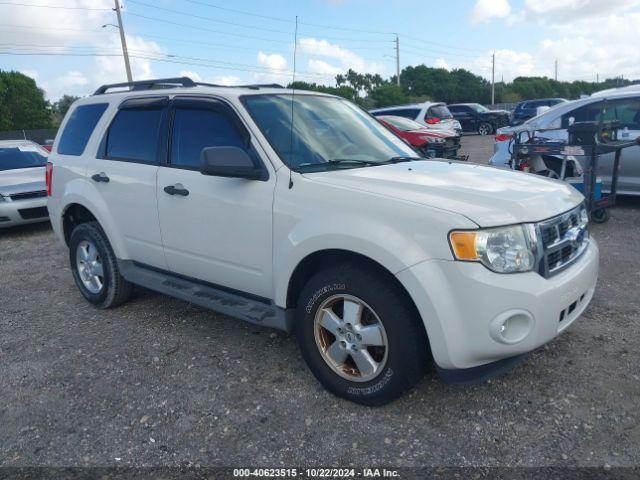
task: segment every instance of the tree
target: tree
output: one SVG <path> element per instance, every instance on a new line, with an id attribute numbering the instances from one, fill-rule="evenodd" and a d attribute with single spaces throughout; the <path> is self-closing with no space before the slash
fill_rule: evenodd
<path id="1" fill-rule="evenodd" d="M 389 83 L 374 88 L 371 92 L 369 96 L 373 101 L 376 107 L 384 107 L 406 103 L 410 100 L 402 88 L 402 87 Z"/>
<path id="2" fill-rule="evenodd" d="M 48 103 L 45 99 L 43 90 L 38 87 L 33 79 L 21 73 L 13 71 L 0 71 L 0 130 L 11 130 L 47 128 L 51 127 L 51 114 Z"/>
<path id="3" fill-rule="evenodd" d="M 63 119 L 66 114 L 73 103 L 81 97 L 64 94 L 58 101 L 53 103 L 52 108 L 52 120 L 54 125 L 59 126 Z"/>

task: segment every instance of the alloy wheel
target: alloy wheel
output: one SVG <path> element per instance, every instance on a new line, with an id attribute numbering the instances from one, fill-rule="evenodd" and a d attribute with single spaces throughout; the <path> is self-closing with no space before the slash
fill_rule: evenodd
<path id="1" fill-rule="evenodd" d="M 87 290 L 94 294 L 98 294 L 102 290 L 104 283 L 104 271 L 101 259 L 95 244 L 88 240 L 83 240 L 77 245 L 76 256 L 76 266 L 80 279 Z"/>

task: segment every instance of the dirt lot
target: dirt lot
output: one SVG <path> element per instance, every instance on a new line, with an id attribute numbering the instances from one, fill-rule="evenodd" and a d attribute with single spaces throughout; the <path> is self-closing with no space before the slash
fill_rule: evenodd
<path id="1" fill-rule="evenodd" d="M 601 247 L 601 277 L 595 298 L 583 317 L 554 342 L 532 353 L 525 362 L 503 377 L 472 387 L 447 386 L 432 373 L 407 396 L 384 408 L 366 408 L 337 399 L 322 389 L 305 367 L 293 337 L 239 322 L 167 297 L 144 292 L 118 310 L 96 311 L 81 298 L 73 283 L 65 248 L 56 242 L 48 226 L 22 228 L 0 233 L 0 466 L 50 465 L 61 466 L 157 465 L 292 466 L 310 465 L 477 466 L 631 466 L 640 464 L 640 294 L 640 254 L 637 249 L 640 220 L 640 199 L 625 199 L 607 224 L 591 228 Z M 465 150 L 491 152 L 491 138 L 464 137 Z M 474 159 L 488 158 L 481 152 Z"/>

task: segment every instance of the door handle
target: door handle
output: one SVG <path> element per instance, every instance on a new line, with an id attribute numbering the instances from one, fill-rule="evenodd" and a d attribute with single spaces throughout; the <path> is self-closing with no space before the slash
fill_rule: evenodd
<path id="1" fill-rule="evenodd" d="M 100 173 L 92 175 L 92 180 L 94 180 L 96 182 L 101 183 L 99 182 L 107 183 L 111 180 L 109 178 L 104 172 L 100 172 Z"/>
<path id="2" fill-rule="evenodd" d="M 175 184 L 177 185 L 172 185 L 164 187 L 164 190 L 167 194 L 172 195 L 176 195 L 183 196 L 185 197 L 189 195 L 189 191 L 186 189 L 180 184 Z"/>

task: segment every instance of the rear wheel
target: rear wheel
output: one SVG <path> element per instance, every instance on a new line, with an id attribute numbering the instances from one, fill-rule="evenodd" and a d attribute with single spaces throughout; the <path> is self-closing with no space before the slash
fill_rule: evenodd
<path id="1" fill-rule="evenodd" d="M 134 287 L 122 277 L 119 272 L 115 255 L 103 231 L 96 222 L 88 222 L 76 226 L 71 233 L 69 244 L 70 262 L 73 275 L 76 285 L 85 299 L 95 306 L 104 309 L 118 306 L 130 298 Z"/>
<path id="2" fill-rule="evenodd" d="M 594 209 L 591 213 L 591 218 L 594 223 L 604 223 L 608 221 L 610 217 L 610 214 L 608 210 L 609 209 L 603 208 L 595 210 Z"/>
<path id="3" fill-rule="evenodd" d="M 304 288 L 299 298 L 296 314 L 296 334 L 305 360 L 314 375 L 332 393 L 355 402 L 368 405 L 381 405 L 392 401 L 414 385 L 424 374 L 429 356 L 428 345 L 423 327 L 414 306 L 402 291 L 374 270 L 355 265 L 345 264 L 322 271 L 313 276 Z"/>
<path id="4" fill-rule="evenodd" d="M 493 132 L 493 128 L 491 124 L 486 122 L 481 122 L 478 128 L 478 133 L 481 135 L 489 135 Z"/>

